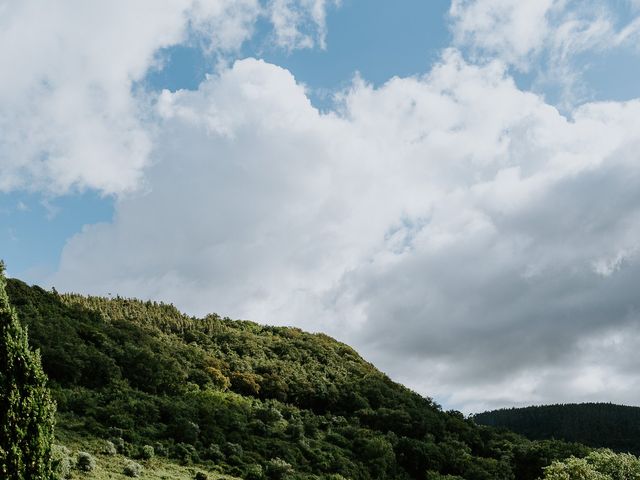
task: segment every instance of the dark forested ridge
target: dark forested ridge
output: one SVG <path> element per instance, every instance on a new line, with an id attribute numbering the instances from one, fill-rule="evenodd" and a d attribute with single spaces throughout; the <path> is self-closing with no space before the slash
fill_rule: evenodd
<path id="1" fill-rule="evenodd" d="M 640 407 L 617 405 L 609 403 L 584 403 L 580 404 L 564 404 L 495 410 L 474 415 L 474 420 L 479 424 L 506 428 L 532 439 L 549 439 L 553 438 L 582 443 L 595 447 L 605 447 L 619 451 L 640 454 Z"/>
<path id="2" fill-rule="evenodd" d="M 216 465 L 221 471 L 247 479 L 400 479 L 533 480 L 541 475 L 543 467 L 556 459 L 587 454 L 587 447 L 556 441 L 531 442 L 518 435 L 475 424 L 457 412 L 444 412 L 437 404 L 395 383 L 364 360 L 353 349 L 322 334 L 310 334 L 294 328 L 273 327 L 211 315 L 200 319 L 183 315 L 170 305 L 121 298 L 111 299 L 57 294 L 10 279 L 6 290 L 21 319 L 29 327 L 30 343 L 41 351 L 43 365 L 59 408 L 58 430 L 112 441 L 124 454 L 135 455 L 145 444 L 154 446 L 156 453 L 184 464 L 195 463 Z"/>

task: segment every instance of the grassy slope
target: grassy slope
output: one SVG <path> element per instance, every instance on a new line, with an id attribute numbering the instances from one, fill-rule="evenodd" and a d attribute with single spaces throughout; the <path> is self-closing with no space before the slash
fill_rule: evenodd
<path id="1" fill-rule="evenodd" d="M 74 480 L 127 480 L 131 478 L 123 473 L 124 467 L 129 459 L 121 454 L 105 455 L 101 453 L 102 440 L 95 438 L 74 435 L 64 431 L 58 438 L 60 443 L 68 447 L 74 456 L 80 451 L 92 454 L 96 460 L 96 468 L 91 472 L 81 472 L 75 469 L 69 479 Z M 222 474 L 205 466 L 182 466 L 166 458 L 156 457 L 150 460 L 135 460 L 145 468 L 138 479 L 144 480 L 193 480 L 197 472 L 202 472 L 207 474 L 209 480 L 238 480 L 238 478 Z"/>

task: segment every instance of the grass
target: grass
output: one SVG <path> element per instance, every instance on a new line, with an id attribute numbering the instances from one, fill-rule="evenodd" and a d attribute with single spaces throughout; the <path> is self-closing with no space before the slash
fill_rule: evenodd
<path id="1" fill-rule="evenodd" d="M 125 465 L 130 459 L 120 454 L 112 455 L 106 455 L 101 452 L 105 442 L 98 439 L 82 437 L 68 432 L 62 433 L 58 432 L 58 442 L 70 449 L 74 458 L 80 451 L 88 452 L 96 458 L 96 468 L 90 472 L 84 472 L 74 469 L 70 478 L 74 480 L 127 480 L 131 478 L 123 473 Z M 137 463 L 141 464 L 144 468 L 138 479 L 143 480 L 193 480 L 197 472 L 202 472 L 207 474 L 209 480 L 239 480 L 235 477 L 231 477 L 199 465 L 184 466 L 174 463 L 163 457 L 155 457 L 149 460 L 133 459 Z"/>

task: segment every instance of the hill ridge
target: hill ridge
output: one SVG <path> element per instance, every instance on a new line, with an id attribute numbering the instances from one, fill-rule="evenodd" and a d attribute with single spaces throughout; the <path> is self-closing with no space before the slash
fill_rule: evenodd
<path id="1" fill-rule="evenodd" d="M 136 456 L 145 445 L 152 445 L 160 455 L 184 464 L 199 464 L 226 474 L 249 479 L 399 479 L 532 480 L 540 476 L 543 467 L 558 458 L 587 455 L 588 447 L 560 442 L 531 442 L 515 434 L 477 425 L 458 412 L 444 412 L 438 404 L 389 379 L 352 348 L 322 333 L 308 333 L 296 328 L 267 326 L 210 315 L 201 320 L 181 313 L 170 304 L 121 298 L 90 297 L 52 292 L 10 278 L 6 290 L 22 321 L 29 327 L 30 343 L 41 351 L 43 364 L 59 409 L 59 434 L 86 437 L 93 441 L 112 441 L 123 455 Z"/>
<path id="2" fill-rule="evenodd" d="M 640 406 L 625 405 L 608 402 L 584 402 L 580 403 L 565 403 L 498 409 L 473 415 L 472 419 L 478 424 L 505 428 L 530 438 L 538 440 L 554 438 L 581 443 L 594 447 L 606 447 L 618 451 L 640 454 Z"/>

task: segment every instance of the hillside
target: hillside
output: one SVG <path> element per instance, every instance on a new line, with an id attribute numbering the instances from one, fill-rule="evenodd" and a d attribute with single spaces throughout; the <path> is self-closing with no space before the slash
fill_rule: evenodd
<path id="1" fill-rule="evenodd" d="M 523 435 L 531 439 L 549 439 L 553 438 L 582 443 L 594 447 L 604 447 L 619 451 L 640 454 L 640 407 L 617 405 L 609 403 L 583 403 L 581 404 L 564 404 L 495 410 L 474 415 L 474 419 L 478 424 L 505 428 Z"/>
<path id="2" fill-rule="evenodd" d="M 210 315 L 202 319 L 185 316 L 171 305 L 120 298 L 111 299 L 61 295 L 10 278 L 7 287 L 9 297 L 29 331 L 31 345 L 41 350 L 43 365 L 58 405 L 58 436 L 64 442 L 114 442 L 120 454 L 137 457 L 145 444 L 153 446 L 157 457 L 183 465 L 193 465 L 245 479 L 277 478 L 304 479 L 456 479 L 479 480 L 536 479 L 551 461 L 574 454 L 581 457 L 589 451 L 586 447 L 556 441 L 532 442 L 514 434 L 477 425 L 457 412 L 444 412 L 437 404 L 395 383 L 363 359 L 353 349 L 322 334 L 310 334 L 294 328 L 272 327 Z"/>

